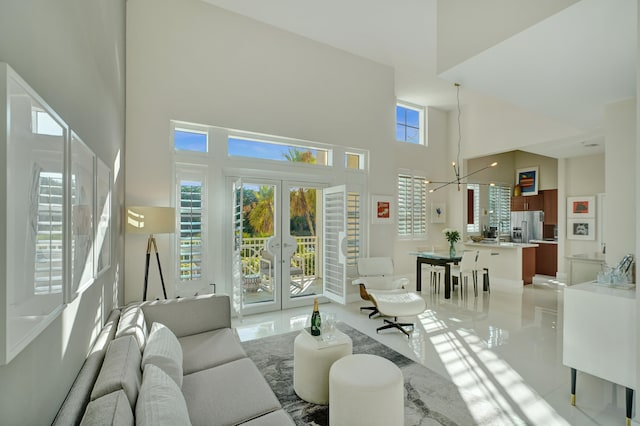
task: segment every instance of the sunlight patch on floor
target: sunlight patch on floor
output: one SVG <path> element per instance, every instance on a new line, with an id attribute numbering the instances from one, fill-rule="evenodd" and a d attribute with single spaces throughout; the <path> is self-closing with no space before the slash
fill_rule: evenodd
<path id="1" fill-rule="evenodd" d="M 475 421 L 481 424 L 546 424 L 565 425 L 569 424 L 543 399 L 525 383 L 521 376 L 506 362 L 498 357 L 495 353 L 486 348 L 500 346 L 508 337 L 508 333 L 499 333 L 489 345 L 477 336 L 472 329 L 459 329 L 455 331 L 446 331 L 447 323 L 437 318 L 436 312 L 427 310 L 418 317 L 427 334 L 431 335 L 430 340 L 453 382 L 457 386 Z"/>

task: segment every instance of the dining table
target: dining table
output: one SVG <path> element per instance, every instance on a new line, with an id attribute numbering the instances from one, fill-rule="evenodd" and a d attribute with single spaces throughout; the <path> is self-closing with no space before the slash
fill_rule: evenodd
<path id="1" fill-rule="evenodd" d="M 451 296 L 450 271 L 450 265 L 459 263 L 463 256 L 452 255 L 448 252 L 409 252 L 410 255 L 416 256 L 417 277 L 416 290 L 420 293 L 422 285 L 421 283 L 422 269 L 422 265 L 425 264 L 436 265 L 445 267 L 445 285 L 444 298 L 449 300 Z"/>

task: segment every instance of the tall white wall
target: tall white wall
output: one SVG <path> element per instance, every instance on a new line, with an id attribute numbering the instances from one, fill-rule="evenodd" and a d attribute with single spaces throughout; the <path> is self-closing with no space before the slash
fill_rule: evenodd
<path id="1" fill-rule="evenodd" d="M 89 2 L 80 0 L 3 0 L 0 6 L 0 61 L 6 62 L 31 85 L 101 159 L 116 172 L 113 186 L 112 267 L 99 277 L 96 282 L 71 303 L 65 306 L 60 316 L 56 319 L 8 365 L 0 366 L 0 423 L 10 425 L 43 425 L 51 423 L 77 374 L 98 331 L 113 306 L 122 303 L 123 244 L 121 214 L 124 197 L 124 174 L 121 164 L 124 147 L 124 58 L 125 0 L 98 0 Z M 6 220 L 4 213 L 0 213 L 0 220 Z"/>
<path id="2" fill-rule="evenodd" d="M 606 181 L 608 177 L 605 173 L 605 154 L 577 157 L 563 160 L 563 168 L 561 186 L 564 194 L 558 193 L 558 231 L 559 239 L 563 241 L 564 253 L 566 255 L 600 252 L 601 236 L 603 229 L 596 229 L 596 240 L 572 240 L 566 239 L 567 233 L 566 221 L 567 209 L 567 197 L 595 195 L 606 192 Z M 565 268 L 559 270 L 568 270 L 568 262 L 564 261 L 560 251 L 558 257 L 558 265 L 564 264 Z M 606 227 L 608 225 L 599 218 L 596 223 Z M 609 142 L 607 139 L 607 156 Z"/>
<path id="3" fill-rule="evenodd" d="M 604 208 L 607 250 L 606 257 L 608 263 L 615 266 L 626 253 L 635 253 L 635 241 L 630 236 L 635 235 L 636 226 L 635 213 L 636 186 L 633 177 L 637 171 L 636 156 L 636 100 L 632 99 L 605 106 L 605 122 L 606 150 L 605 160 L 606 182 L 606 195 Z"/>
<path id="4" fill-rule="evenodd" d="M 396 195 L 396 168 L 418 168 L 429 171 L 430 165 L 441 163 L 433 154 L 435 147 L 400 147 L 394 140 L 394 74 L 390 68 L 195 0 L 131 0 L 127 8 L 127 204 L 170 205 L 172 181 L 169 122 L 173 119 L 371 150 L 369 188 L 371 194 Z M 126 300 L 140 300 L 142 292 L 145 238 L 127 234 L 126 291 Z M 396 231 L 393 225 L 369 225 L 371 253 L 392 255 Z M 223 231 L 225 224 L 224 172 L 220 170 L 213 184 L 218 195 L 212 200 L 211 228 Z M 220 290 L 225 292 L 222 237 L 214 242 L 211 267 Z M 164 236 L 158 240 L 165 277 L 173 277 L 173 266 L 169 261 L 170 239 Z M 159 281 L 152 276 L 150 298 L 158 295 Z M 168 291 L 173 294 L 173 280 L 169 279 Z M 446 140 L 436 138 L 435 144 L 445 144 Z"/>

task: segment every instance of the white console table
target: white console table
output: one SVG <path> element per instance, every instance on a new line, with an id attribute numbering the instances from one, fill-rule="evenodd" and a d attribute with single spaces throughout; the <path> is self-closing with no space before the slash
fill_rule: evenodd
<path id="1" fill-rule="evenodd" d="M 597 285 L 591 281 L 564 288 L 564 303 L 563 364 L 571 368 L 571 404 L 576 405 L 576 371 L 578 370 L 626 387 L 626 410 L 627 424 L 630 424 L 633 399 L 633 389 L 636 389 L 636 366 L 637 362 L 636 347 L 636 290 L 619 289 Z"/>

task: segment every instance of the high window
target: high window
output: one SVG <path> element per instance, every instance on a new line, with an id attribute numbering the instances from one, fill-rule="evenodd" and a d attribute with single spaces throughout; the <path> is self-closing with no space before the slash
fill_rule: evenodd
<path id="1" fill-rule="evenodd" d="M 427 221 L 427 180 L 423 177 L 406 174 L 400 174 L 398 178 L 398 235 L 401 237 L 411 238 L 418 237 L 422 238 L 426 235 Z"/>
<path id="2" fill-rule="evenodd" d="M 326 166 L 330 165 L 331 151 L 323 148 L 289 144 L 278 142 L 274 142 L 236 136 L 228 136 L 228 155 L 231 157 L 243 157 L 267 160 L 293 162 L 321 165 Z"/>
<path id="3" fill-rule="evenodd" d="M 497 185 L 489 187 L 489 226 L 497 227 L 502 235 L 509 235 L 511 231 L 510 216 L 510 202 L 511 188 L 506 185 Z"/>
<path id="4" fill-rule="evenodd" d="M 202 153 L 208 152 L 208 141 L 207 132 L 176 128 L 174 132 L 174 148 L 178 151 L 188 151 Z"/>
<path id="5" fill-rule="evenodd" d="M 396 106 L 396 141 L 422 145 L 426 145 L 425 136 L 425 117 L 424 108 L 406 103 L 400 101 Z"/>

